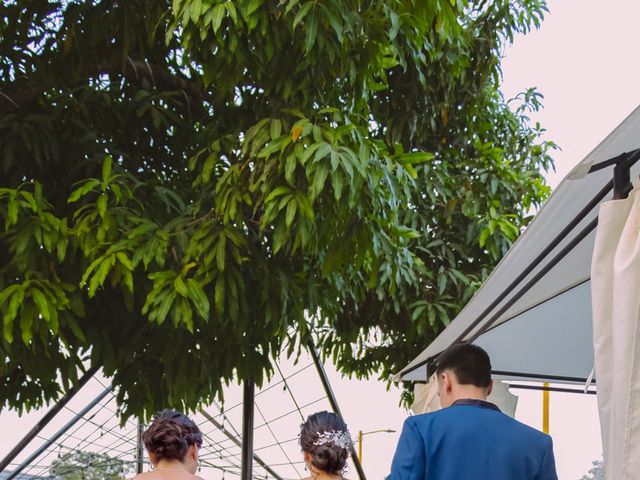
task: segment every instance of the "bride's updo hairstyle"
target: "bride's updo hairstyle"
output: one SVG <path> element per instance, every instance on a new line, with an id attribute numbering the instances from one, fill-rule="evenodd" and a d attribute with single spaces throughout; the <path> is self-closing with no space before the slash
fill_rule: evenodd
<path id="1" fill-rule="evenodd" d="M 352 444 L 351 438 L 346 425 L 336 414 L 326 411 L 322 411 L 309 416 L 306 421 L 301 427 L 300 439 L 299 439 L 302 450 L 311 456 L 311 465 L 318 469 L 330 474 L 343 474 Z"/>
<path id="2" fill-rule="evenodd" d="M 181 413 L 170 409 L 166 409 L 153 415 L 152 421 L 142 436 L 143 443 L 150 454 L 154 455 L 157 461 L 165 459 L 183 461 L 190 446 L 193 445 L 202 446 L 203 436 L 197 425 L 190 419 Z"/>

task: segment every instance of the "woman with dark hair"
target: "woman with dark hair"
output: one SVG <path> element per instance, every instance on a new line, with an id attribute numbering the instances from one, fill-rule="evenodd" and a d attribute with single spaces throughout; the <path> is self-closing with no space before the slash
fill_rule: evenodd
<path id="1" fill-rule="evenodd" d="M 322 411 L 309 416 L 306 421 L 301 427 L 300 442 L 306 467 L 311 475 L 308 480 L 339 480 L 344 479 L 343 475 L 352 444 L 352 440 L 346 425 L 336 414 L 330 412 Z"/>
<path id="2" fill-rule="evenodd" d="M 152 421 L 142 436 L 142 440 L 147 450 L 152 467 L 152 471 L 137 475 L 133 480 L 203 480 L 195 474 L 198 467 L 198 450 L 202 446 L 203 436 L 198 427 L 191 419 L 179 412 L 172 410 L 166 409 L 161 412 L 154 414 Z"/>

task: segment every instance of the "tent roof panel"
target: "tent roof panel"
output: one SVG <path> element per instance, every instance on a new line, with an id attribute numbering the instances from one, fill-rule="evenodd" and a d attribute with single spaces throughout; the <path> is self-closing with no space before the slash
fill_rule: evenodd
<path id="1" fill-rule="evenodd" d="M 591 166 L 640 147 L 640 108 L 636 108 L 622 123 L 567 175 L 542 208 L 528 227 L 497 266 L 484 284 L 456 318 L 436 339 L 396 377 L 408 380 L 419 379 L 425 363 L 456 341 L 466 330 L 471 329 L 463 338 L 469 338 L 477 331 L 484 328 L 494 312 L 507 302 L 512 295 L 543 267 L 597 215 L 597 208 L 593 209 L 582 222 L 539 263 L 514 289 L 509 287 L 520 274 L 528 269 L 534 261 L 558 235 L 612 179 L 613 166 L 587 175 Z M 566 258 L 491 324 L 498 325 L 522 312 L 579 284 L 589 277 L 590 262 L 593 249 L 593 232 L 575 248 Z M 509 289 L 509 293 L 503 301 L 494 306 L 489 315 L 482 317 L 482 313 L 502 294 L 505 289 Z M 637 178 L 640 168 L 640 163 L 631 168 L 632 178 Z M 479 320 L 478 324 L 472 328 L 473 323 Z M 589 314 L 588 322 L 590 327 L 591 318 Z M 417 369 L 415 374 L 410 373 Z"/>

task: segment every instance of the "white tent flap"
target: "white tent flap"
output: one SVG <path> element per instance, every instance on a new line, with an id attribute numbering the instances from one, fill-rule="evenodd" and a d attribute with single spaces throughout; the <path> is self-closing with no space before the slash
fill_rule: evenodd
<path id="1" fill-rule="evenodd" d="M 640 190 L 634 190 L 627 199 L 610 201 L 601 205 L 591 271 L 593 318 L 593 338 L 596 376 L 598 385 L 598 397 L 607 480 L 623 480 L 640 479 L 640 338 L 640 293 Z"/>

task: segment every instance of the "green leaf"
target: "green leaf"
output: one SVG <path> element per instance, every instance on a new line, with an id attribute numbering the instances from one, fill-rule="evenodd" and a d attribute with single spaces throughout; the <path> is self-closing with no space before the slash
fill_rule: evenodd
<path id="1" fill-rule="evenodd" d="M 102 183 L 96 179 L 89 179 L 81 184 L 81 186 L 74 190 L 68 199 L 68 203 L 73 203 L 75 202 L 88 193 L 94 190 L 98 186 Z"/>
<path id="2" fill-rule="evenodd" d="M 160 303 L 158 308 L 154 313 L 155 320 L 158 325 L 162 325 L 166 319 L 176 297 L 177 292 L 173 290 L 165 295 L 163 299 Z"/>
<path id="3" fill-rule="evenodd" d="M 235 26 L 238 22 L 238 20 L 236 8 L 233 2 L 234 1 L 225 1 L 225 6 Z"/>
<path id="4" fill-rule="evenodd" d="M 45 321 L 49 322 L 52 320 L 52 316 L 51 309 L 56 308 L 52 306 L 50 308 L 49 302 L 46 296 L 39 290 L 35 288 L 31 290 L 31 295 L 35 303 L 38 308 L 39 313 L 41 314 Z"/>
<path id="5" fill-rule="evenodd" d="M 271 142 L 257 154 L 258 158 L 266 158 L 270 156 L 287 145 L 292 141 L 290 136 L 283 136 L 278 139 Z"/>
<path id="6" fill-rule="evenodd" d="M 200 316 L 201 317 L 206 320 L 208 319 L 209 311 L 210 306 L 209 301 L 205 294 L 203 289 L 199 282 L 191 278 L 186 281 L 188 295 L 191 300 L 196 308 L 197 311 Z"/>
<path id="7" fill-rule="evenodd" d="M 443 294 L 446 289 L 447 283 L 447 277 L 445 273 L 441 271 L 438 275 L 438 292 L 439 294 Z"/>
<path id="8" fill-rule="evenodd" d="M 213 9 L 213 16 L 211 22 L 211 27 L 216 34 L 220 28 L 226 12 L 227 10 L 226 3 L 222 3 L 217 5 Z M 230 3 L 232 2 L 227 2 Z"/>
<path id="9" fill-rule="evenodd" d="M 188 291 L 187 286 L 184 281 L 182 277 L 183 276 L 177 275 L 173 283 L 174 289 L 183 297 L 188 297 Z"/>
<path id="10" fill-rule="evenodd" d="M 214 297 L 214 301 L 217 315 L 222 315 L 224 311 L 225 291 L 225 283 L 223 277 L 219 276 L 216 280 L 215 284 Z"/>
<path id="11" fill-rule="evenodd" d="M 270 202 L 274 199 L 291 191 L 291 188 L 286 186 L 281 186 L 276 188 L 266 197 L 265 202 L 265 203 L 269 203 Z"/>
<path id="12" fill-rule="evenodd" d="M 486 229 L 482 229 L 479 239 L 479 245 L 480 247 L 484 247 L 486 243 L 488 237 L 490 233 L 488 228 L 484 228 Z"/>
<path id="13" fill-rule="evenodd" d="M 107 185 L 109 182 L 111 178 L 112 166 L 112 157 L 110 156 L 106 156 L 103 162 L 102 171 L 102 181 L 103 185 Z M 103 190 L 104 192 L 104 188 L 103 186 Z"/>
<path id="14" fill-rule="evenodd" d="M 312 1 L 307 1 L 300 9 L 296 15 L 293 22 L 292 27 L 295 30 L 297 26 L 306 16 L 314 4 L 314 2 Z"/>
<path id="15" fill-rule="evenodd" d="M 279 119 L 275 119 L 271 121 L 271 125 L 270 130 L 272 140 L 274 140 L 280 137 L 282 133 L 282 123 Z"/>
<path id="16" fill-rule="evenodd" d="M 318 18 L 315 12 L 311 12 L 307 17 L 306 34 L 305 50 L 305 54 L 308 54 L 311 50 L 316 41 L 318 30 Z"/>
<path id="17" fill-rule="evenodd" d="M 331 151 L 332 149 L 331 145 L 325 142 L 318 147 L 314 157 L 313 163 L 315 163 L 327 156 Z"/>
<path id="18" fill-rule="evenodd" d="M 226 252 L 226 237 L 224 234 L 220 234 L 216 247 L 216 263 L 218 271 L 223 272 L 225 268 Z"/>
<path id="19" fill-rule="evenodd" d="M 390 12 L 391 28 L 389 32 L 389 38 L 391 41 L 395 40 L 400 29 L 400 22 L 397 13 L 391 10 Z"/>
<path id="20" fill-rule="evenodd" d="M 342 193 L 344 181 L 342 174 L 338 171 L 332 174 L 331 180 L 334 193 L 336 200 L 340 200 Z"/>
<path id="21" fill-rule="evenodd" d="M 20 318 L 20 322 L 19 324 L 21 332 L 21 337 L 23 342 L 27 347 L 31 343 L 34 333 L 33 329 L 33 325 L 35 318 L 35 312 L 30 308 L 25 308 Z"/>
<path id="22" fill-rule="evenodd" d="M 313 179 L 313 189 L 316 196 L 320 194 L 324 187 L 327 177 L 329 173 L 329 164 L 326 162 L 322 162 L 324 163 L 319 164 L 315 172 L 315 175 Z"/>
<path id="23" fill-rule="evenodd" d="M 297 164 L 297 159 L 295 155 L 291 154 L 287 158 L 285 162 L 285 179 L 292 187 L 295 183 L 294 178 L 295 171 Z"/>
<path id="24" fill-rule="evenodd" d="M 287 205 L 286 216 L 285 222 L 288 228 L 289 227 L 290 227 L 293 222 L 295 215 L 297 206 L 297 202 L 295 199 L 295 197 L 291 197 Z"/>
<path id="25" fill-rule="evenodd" d="M 265 0 L 251 0 L 248 7 L 247 11 L 248 15 L 250 15 L 259 9 L 262 5 L 264 1 Z"/>
<path id="26" fill-rule="evenodd" d="M 414 152 L 402 154 L 398 157 L 398 161 L 405 165 L 412 165 L 424 163 L 430 161 L 435 158 L 434 154 L 427 152 Z"/>
<path id="27" fill-rule="evenodd" d="M 5 222 L 5 229 L 9 230 L 9 228 L 17 223 L 18 219 L 18 207 L 19 207 L 15 192 L 15 190 L 9 198 L 7 209 L 7 216 Z"/>
<path id="28" fill-rule="evenodd" d="M 98 198 L 96 204 L 98 212 L 101 218 L 105 219 L 104 218 L 106 214 L 108 197 L 106 193 L 102 193 Z"/>

